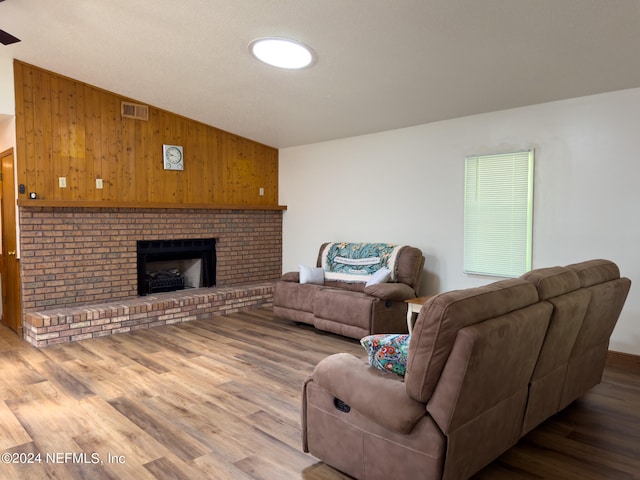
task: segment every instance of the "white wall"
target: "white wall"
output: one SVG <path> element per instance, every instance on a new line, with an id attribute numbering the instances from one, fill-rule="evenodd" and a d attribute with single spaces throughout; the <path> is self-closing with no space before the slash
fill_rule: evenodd
<path id="1" fill-rule="evenodd" d="M 0 152 L 4 151 L 15 146 L 16 142 L 15 117 L 14 77 L 13 74 L 13 60 L 6 58 L 0 58 Z"/>
<path id="2" fill-rule="evenodd" d="M 640 355 L 640 213 L 640 135 L 640 88 L 463 118 L 369 135 L 280 150 L 280 204 L 288 206 L 283 218 L 283 271 L 296 270 L 299 264 L 314 264 L 320 244 L 325 241 L 379 241 L 413 245 L 422 249 L 426 257 L 425 273 L 421 293 L 434 293 L 488 283 L 496 279 L 467 275 L 462 272 L 463 210 L 463 163 L 467 155 L 507 152 L 534 147 L 535 156 L 533 268 L 562 265 L 594 258 L 606 258 L 618 263 L 623 276 L 631 278 L 633 286 L 611 341 L 610 349 Z"/>
<path id="3" fill-rule="evenodd" d="M 10 116 L 0 115 L 0 153 L 10 148 L 15 148 L 16 140 L 15 117 Z"/>
<path id="4" fill-rule="evenodd" d="M 14 83 L 13 60 L 9 58 L 0 58 L 0 114 L 15 115 L 15 110 Z"/>

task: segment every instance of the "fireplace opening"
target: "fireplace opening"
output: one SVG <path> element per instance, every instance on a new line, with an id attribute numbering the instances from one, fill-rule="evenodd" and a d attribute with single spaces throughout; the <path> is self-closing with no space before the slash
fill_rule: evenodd
<path id="1" fill-rule="evenodd" d="M 138 295 L 142 296 L 155 293 L 173 291 L 188 288 L 201 288 L 215 286 L 216 261 L 215 246 L 215 239 L 188 239 L 137 241 L 137 261 Z"/>

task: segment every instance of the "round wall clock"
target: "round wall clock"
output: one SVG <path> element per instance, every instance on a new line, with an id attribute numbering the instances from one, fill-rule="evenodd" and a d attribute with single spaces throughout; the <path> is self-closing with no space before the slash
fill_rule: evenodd
<path id="1" fill-rule="evenodd" d="M 165 170 L 184 170 L 184 166 L 183 147 L 181 146 L 163 144 L 163 162 Z"/>

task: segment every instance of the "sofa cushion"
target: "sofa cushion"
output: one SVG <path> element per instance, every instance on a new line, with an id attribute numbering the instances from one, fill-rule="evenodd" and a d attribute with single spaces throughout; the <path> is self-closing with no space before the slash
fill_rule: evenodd
<path id="1" fill-rule="evenodd" d="M 592 296 L 588 290 L 580 288 L 579 289 L 545 299 L 553 306 L 553 310 L 542 348 L 538 356 L 537 363 L 530 381 L 529 395 L 525 417 L 522 429 L 522 434 L 526 433 L 543 421 L 558 411 L 564 383 L 565 375 L 569 358 Z"/>
<path id="2" fill-rule="evenodd" d="M 322 319 L 359 327 L 369 332 L 375 302 L 380 301 L 376 298 L 363 293 L 329 288 L 323 288 L 314 296 L 313 307 L 313 311 L 316 319 Z"/>
<path id="3" fill-rule="evenodd" d="M 330 288 L 343 290 L 345 291 L 364 292 L 365 288 L 365 282 L 346 282 L 331 280 L 325 278 L 324 286 Z M 380 285 L 386 285 L 385 283 Z"/>
<path id="4" fill-rule="evenodd" d="M 378 424 L 393 431 L 401 433 L 409 433 L 417 422 L 426 415 L 426 409 L 424 404 L 414 400 L 407 395 L 401 377 L 389 375 L 371 367 L 365 361 L 347 353 L 338 353 L 325 358 L 316 366 L 312 374 L 313 381 L 339 399 L 366 417 Z"/>
<path id="5" fill-rule="evenodd" d="M 453 291 L 436 296 L 422 308 L 412 332 L 405 379 L 408 394 L 418 401 L 426 402 L 430 398 L 453 346 L 457 333 L 461 329 L 530 305 L 538 301 L 537 290 L 533 284 L 523 279 L 510 279 L 479 287 Z"/>
<path id="6" fill-rule="evenodd" d="M 406 363 L 409 344 L 409 335 L 405 334 L 380 334 L 365 336 L 359 341 L 367 352 L 369 360 L 369 364 L 373 367 L 386 372 L 404 376 L 406 371 Z"/>
<path id="7" fill-rule="evenodd" d="M 524 274 L 521 278 L 531 282 L 536 286 L 540 300 L 545 300 L 565 294 L 576 290 L 580 288 L 580 280 L 575 271 L 565 267 L 553 267 L 549 268 L 544 268 L 533 270 Z"/>
<path id="8" fill-rule="evenodd" d="M 620 272 L 618 266 L 614 263 L 608 260 L 600 259 L 596 259 L 569 265 L 566 267 L 576 272 L 579 278 L 582 287 L 587 287 L 620 278 Z"/>
<path id="9" fill-rule="evenodd" d="M 407 284 L 415 290 L 417 291 L 421 280 L 425 261 L 422 251 L 415 247 L 405 246 L 400 250 L 398 257 L 397 266 L 395 274 L 395 280 L 400 283 Z"/>
<path id="10" fill-rule="evenodd" d="M 277 281 L 273 291 L 274 300 L 274 306 L 285 306 L 290 309 L 307 312 L 313 312 L 313 302 L 318 292 L 324 287 L 319 285 L 309 284 L 301 284 L 296 282 L 284 281 Z"/>

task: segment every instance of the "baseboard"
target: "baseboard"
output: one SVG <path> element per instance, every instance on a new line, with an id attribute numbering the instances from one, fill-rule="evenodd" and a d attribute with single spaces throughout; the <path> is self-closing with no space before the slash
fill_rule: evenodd
<path id="1" fill-rule="evenodd" d="M 636 371 L 640 372 L 640 356 L 626 353 L 613 351 L 609 350 L 607 354 L 606 363 L 607 366 L 627 369 Z"/>

